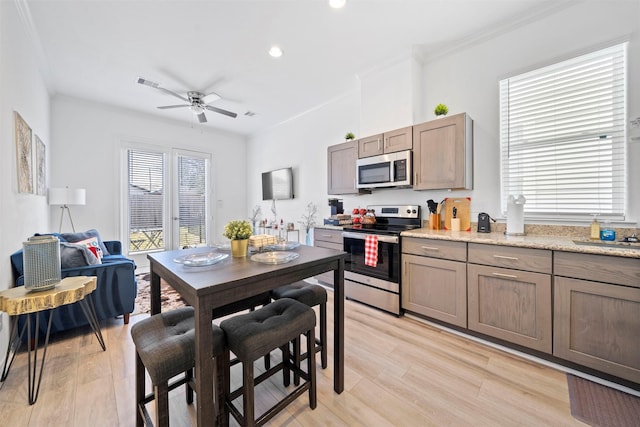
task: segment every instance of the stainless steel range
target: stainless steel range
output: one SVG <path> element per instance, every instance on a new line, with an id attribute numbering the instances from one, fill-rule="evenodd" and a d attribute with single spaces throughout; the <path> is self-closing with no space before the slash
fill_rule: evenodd
<path id="1" fill-rule="evenodd" d="M 344 249 L 348 254 L 345 265 L 345 294 L 347 298 L 362 302 L 397 315 L 400 315 L 400 273 L 401 259 L 400 232 L 421 227 L 420 210 L 420 205 L 371 205 L 366 207 L 375 211 L 376 223 L 345 227 L 343 233 L 343 239 Z M 377 260 L 373 263 L 370 257 L 367 265 L 367 251 L 370 255 L 377 250 Z M 368 240 L 371 248 L 366 249 Z"/>

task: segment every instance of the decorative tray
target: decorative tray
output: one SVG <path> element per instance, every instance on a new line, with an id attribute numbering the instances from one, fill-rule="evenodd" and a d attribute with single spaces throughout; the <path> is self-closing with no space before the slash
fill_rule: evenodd
<path id="1" fill-rule="evenodd" d="M 214 252 L 207 252 L 205 253 L 201 253 L 185 255 L 175 258 L 174 262 L 182 264 L 188 267 L 200 267 L 209 266 L 217 263 L 227 258 L 230 255 Z"/>
<path id="2" fill-rule="evenodd" d="M 283 242 L 269 245 L 265 246 L 266 251 L 267 250 L 274 251 L 286 251 L 294 249 L 299 247 L 301 243 L 293 241 L 289 241 L 287 242 Z"/>
<path id="3" fill-rule="evenodd" d="M 271 252 L 265 252 L 252 255 L 250 259 L 253 261 L 259 262 L 267 264 L 280 264 L 287 263 L 299 257 L 299 254 L 296 252 L 273 251 Z"/>

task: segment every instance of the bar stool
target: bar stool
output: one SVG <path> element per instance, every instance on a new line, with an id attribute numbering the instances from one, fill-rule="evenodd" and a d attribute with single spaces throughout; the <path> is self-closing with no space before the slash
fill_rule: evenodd
<path id="1" fill-rule="evenodd" d="M 316 346 L 313 354 L 320 351 L 321 355 L 321 365 L 323 369 L 327 369 L 327 317 L 326 313 L 327 297 L 327 292 L 325 288 L 319 285 L 310 284 L 304 281 L 300 281 L 277 288 L 271 291 L 271 298 L 278 300 L 282 298 L 291 298 L 303 303 L 310 307 L 319 306 L 320 318 L 319 328 L 320 330 L 320 336 L 315 342 Z M 293 356 L 295 361 L 299 367 L 300 361 L 307 357 L 307 354 L 300 354 L 300 340 L 294 341 L 294 352 Z M 300 380 L 294 374 L 294 384 L 297 385 Z"/>
<path id="2" fill-rule="evenodd" d="M 194 308 L 184 307 L 154 315 L 131 326 L 131 335 L 136 348 L 136 426 L 141 427 L 145 423 L 150 426 L 154 425 L 145 405 L 156 399 L 155 423 L 156 427 L 169 426 L 169 411 L 168 392 L 183 384 L 186 384 L 186 404 L 193 404 L 193 369 L 195 362 L 195 331 Z M 223 376 L 224 383 L 228 374 L 228 358 L 226 360 L 224 332 L 217 326 L 212 324 L 213 340 L 213 351 L 218 371 L 218 377 Z M 153 387 L 153 393 L 145 395 L 145 368 L 149 374 Z M 216 400 L 218 417 L 222 408 L 221 393 L 217 393 Z M 171 378 L 184 372 L 184 377 L 169 384 Z M 216 384 L 217 391 L 221 389 L 221 385 Z"/>
<path id="3" fill-rule="evenodd" d="M 260 426 L 267 422 L 298 397 L 308 390 L 309 394 L 309 405 L 313 410 L 317 405 L 315 364 L 309 357 L 306 373 L 292 362 L 289 353 L 289 342 L 305 334 L 307 342 L 307 352 L 311 355 L 314 349 L 316 316 L 314 310 L 304 304 L 289 298 L 283 298 L 247 314 L 238 315 L 221 322 L 220 327 L 224 330 L 227 341 L 228 351 L 233 352 L 243 366 L 243 386 L 229 393 L 229 376 L 225 377 L 224 391 L 226 396 L 226 407 L 239 424 L 243 426 Z M 256 386 L 281 370 L 284 374 L 285 387 L 289 385 L 289 369 L 306 381 L 256 419 L 254 403 L 254 390 Z M 282 362 L 272 367 L 254 379 L 254 361 L 276 349 L 282 349 Z M 243 396 L 243 414 L 234 406 L 233 401 L 241 395 Z"/>

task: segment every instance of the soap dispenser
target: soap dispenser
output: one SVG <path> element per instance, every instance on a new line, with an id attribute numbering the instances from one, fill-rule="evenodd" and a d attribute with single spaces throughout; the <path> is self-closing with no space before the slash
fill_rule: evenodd
<path id="1" fill-rule="evenodd" d="M 590 239 L 595 240 L 599 240 L 600 238 L 600 225 L 598 221 L 597 220 L 597 213 L 592 216 L 594 217 L 590 227 Z"/>

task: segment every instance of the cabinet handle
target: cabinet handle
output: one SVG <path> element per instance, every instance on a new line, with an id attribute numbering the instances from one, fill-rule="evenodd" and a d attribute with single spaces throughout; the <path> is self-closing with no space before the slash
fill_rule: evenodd
<path id="1" fill-rule="evenodd" d="M 322 237 L 326 238 L 330 238 L 333 236 L 331 235 L 322 235 Z"/>
<path id="2" fill-rule="evenodd" d="M 493 255 L 494 258 L 509 260 L 513 260 L 516 261 L 520 259 L 516 257 L 507 256 L 497 255 Z"/>
<path id="3" fill-rule="evenodd" d="M 378 151 L 382 150 L 381 149 L 380 144 L 380 140 L 378 137 L 377 141 Z"/>
<path id="4" fill-rule="evenodd" d="M 388 145 L 388 138 L 384 137 L 386 138 L 384 138 L 383 147 L 386 149 Z"/>
<path id="5" fill-rule="evenodd" d="M 421 246 L 422 249 L 427 250 L 435 251 L 439 251 L 439 248 L 435 247 Z"/>
<path id="6" fill-rule="evenodd" d="M 493 272 L 495 273 L 491 273 L 495 276 L 511 278 L 517 279 L 518 276 L 509 274 L 497 273 Z"/>

